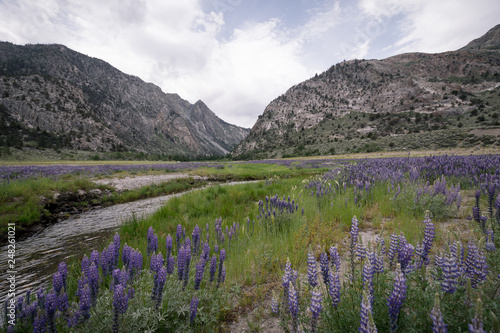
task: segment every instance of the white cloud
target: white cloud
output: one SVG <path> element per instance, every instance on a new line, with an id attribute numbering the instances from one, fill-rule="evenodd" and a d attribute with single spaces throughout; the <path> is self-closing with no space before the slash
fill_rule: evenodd
<path id="1" fill-rule="evenodd" d="M 500 3 L 496 0 L 478 0 L 474 1 L 462 0 L 365 0 L 360 0 L 359 7 L 366 15 L 382 20 L 396 19 L 400 22 L 394 28 L 398 31 L 400 36 L 394 47 L 394 53 L 421 51 L 433 53 L 454 50 L 464 46 L 473 39 L 481 36 L 489 29 L 498 24 L 498 14 L 500 10 Z"/>

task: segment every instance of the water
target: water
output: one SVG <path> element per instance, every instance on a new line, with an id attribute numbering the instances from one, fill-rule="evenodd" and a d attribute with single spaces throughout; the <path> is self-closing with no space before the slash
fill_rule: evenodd
<path id="1" fill-rule="evenodd" d="M 16 296 L 23 295 L 26 291 L 36 289 L 51 282 L 52 274 L 57 271 L 58 264 L 63 261 L 67 262 L 72 258 L 82 258 L 83 254 L 95 249 L 101 249 L 104 242 L 109 240 L 112 234 L 116 232 L 122 223 L 130 220 L 134 214 L 138 217 L 150 215 L 158 209 L 166 202 L 173 197 L 182 195 L 188 192 L 152 198 L 98 209 L 74 216 L 64 221 L 52 225 L 40 232 L 15 243 Z M 3 246 L 0 250 L 0 266 L 2 270 L 0 274 L 0 302 L 6 301 L 9 290 L 7 267 L 8 260 L 7 253 L 7 246 Z M 242 182 L 227 183 L 227 185 L 234 185 Z"/>

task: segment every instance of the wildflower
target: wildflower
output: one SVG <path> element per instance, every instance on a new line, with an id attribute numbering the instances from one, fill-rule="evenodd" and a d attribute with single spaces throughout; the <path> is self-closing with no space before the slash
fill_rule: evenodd
<path id="1" fill-rule="evenodd" d="M 494 241 L 494 232 L 493 232 L 490 227 L 487 231 L 486 229 L 486 238 L 485 249 L 492 252 L 493 251 L 497 250 L 496 249 Z"/>
<path id="2" fill-rule="evenodd" d="M 80 317 L 84 320 L 90 318 L 91 298 L 91 291 L 88 285 L 89 284 L 85 284 L 82 290 L 80 297 L 79 309 L 79 313 Z"/>
<path id="3" fill-rule="evenodd" d="M 217 281 L 217 289 L 222 281 L 222 277 L 223 265 L 226 255 L 226 253 L 224 249 L 221 249 L 220 253 L 219 262 L 219 271 Z"/>
<path id="4" fill-rule="evenodd" d="M 62 278 L 63 284 L 64 289 L 66 290 L 66 280 L 68 273 L 67 267 L 65 263 L 66 262 L 61 262 L 58 267 L 58 271 Z"/>
<path id="5" fill-rule="evenodd" d="M 466 261 L 465 266 L 465 272 L 467 277 L 471 280 L 471 284 L 473 288 L 477 288 L 478 284 L 486 279 L 488 271 L 488 266 L 486 262 L 486 258 L 482 252 L 478 250 L 477 246 L 471 241 L 469 241 L 468 246 L 468 252 Z"/>
<path id="6" fill-rule="evenodd" d="M 88 281 L 91 292 L 91 299 L 92 305 L 95 305 L 95 303 L 98 293 L 99 289 L 100 279 L 99 272 L 94 262 L 90 265 L 89 272 Z"/>
<path id="7" fill-rule="evenodd" d="M 200 238 L 200 229 L 197 224 L 194 229 L 192 234 L 193 244 L 193 248 L 194 254 L 198 254 Z"/>
<path id="8" fill-rule="evenodd" d="M 38 313 L 33 325 L 33 331 L 34 333 L 45 332 L 46 326 L 46 319 L 44 315 L 42 310 L 38 310 Z"/>
<path id="9" fill-rule="evenodd" d="M 195 290 L 198 290 L 200 286 L 201 281 L 203 277 L 204 269 L 205 265 L 205 261 L 203 259 L 197 263 L 196 266 L 196 272 L 194 286 Z"/>
<path id="10" fill-rule="evenodd" d="M 374 272 L 373 267 L 370 261 L 369 260 L 364 264 L 362 272 L 363 288 L 366 292 L 371 304 L 373 303 L 373 278 Z"/>
<path id="11" fill-rule="evenodd" d="M 328 282 L 329 263 L 327 254 L 324 252 L 323 251 L 320 255 L 320 266 L 323 278 L 324 283 L 327 284 Z"/>
<path id="12" fill-rule="evenodd" d="M 340 269 L 340 263 L 341 265 L 340 258 L 340 257 L 336 247 L 332 246 L 330 248 L 330 255 L 331 266 L 333 269 L 333 265 L 334 265 L 338 268 L 336 269 Z"/>
<path id="13" fill-rule="evenodd" d="M 113 301 L 114 315 L 114 316 L 112 329 L 114 333 L 118 333 L 118 319 L 120 314 L 124 314 L 126 311 L 128 307 L 128 297 L 126 293 L 125 292 L 124 287 L 120 284 L 119 284 L 114 287 Z"/>
<path id="14" fill-rule="evenodd" d="M 51 332 L 55 332 L 55 326 L 54 320 L 55 320 L 54 316 L 56 311 L 58 307 L 58 298 L 56 293 L 54 289 L 52 291 L 47 294 L 45 304 L 46 315 L 48 320 L 48 324 L 50 331 Z"/>
<path id="15" fill-rule="evenodd" d="M 167 267 L 167 272 L 169 275 L 173 273 L 175 265 L 175 258 L 173 256 L 169 256 L 168 258 Z"/>
<path id="16" fill-rule="evenodd" d="M 317 286 L 318 284 L 317 278 L 316 261 L 313 253 L 309 251 L 308 256 L 308 277 L 309 283 L 313 288 Z"/>
<path id="17" fill-rule="evenodd" d="M 431 311 L 430 316 L 432 320 L 432 329 L 433 333 L 446 333 L 447 331 L 447 325 L 444 323 L 442 313 L 440 307 L 439 295 L 437 292 L 435 295 L 435 301 L 434 306 Z"/>
<path id="18" fill-rule="evenodd" d="M 442 277 L 443 281 L 442 281 L 441 285 L 443 292 L 449 293 L 453 293 L 456 291 L 458 283 L 458 279 L 460 275 L 456 259 L 454 256 L 447 254 L 445 256 L 441 257 L 436 261 L 436 265 L 441 268 L 442 272 Z"/>
<path id="19" fill-rule="evenodd" d="M 397 328 L 397 320 L 399 315 L 400 309 L 406 297 L 407 288 L 406 284 L 406 280 L 401 268 L 400 264 L 397 264 L 395 273 L 395 277 L 394 281 L 393 290 L 387 300 L 387 304 L 389 309 L 389 313 L 391 326 L 391 332 L 396 332 Z"/>
<path id="20" fill-rule="evenodd" d="M 53 285 L 54 289 L 58 295 L 60 293 L 63 286 L 63 279 L 62 275 L 58 272 L 55 272 L 53 276 Z"/>
<path id="21" fill-rule="evenodd" d="M 395 258 L 399 247 L 399 237 L 395 234 L 391 234 L 390 241 L 389 249 L 388 254 L 389 263 L 392 264 L 392 262 Z"/>
<path id="22" fill-rule="evenodd" d="M 292 319 L 292 332 L 297 332 L 297 318 L 299 310 L 298 295 L 293 285 L 294 284 L 289 284 L 289 304 L 290 312 Z"/>
<path id="23" fill-rule="evenodd" d="M 188 243 L 187 247 L 186 245 L 185 254 L 186 257 L 185 260 L 185 265 L 183 275 L 183 291 L 186 287 L 188 282 L 189 276 L 189 270 L 191 259 L 191 248 Z"/>
<path id="24" fill-rule="evenodd" d="M 193 325 L 197 312 L 198 302 L 198 298 L 194 295 L 191 302 L 190 309 L 190 324 Z"/>
<path id="25" fill-rule="evenodd" d="M 363 292 L 361 305 L 360 316 L 360 327 L 358 328 L 359 332 L 364 333 L 376 333 L 377 329 L 373 320 L 372 311 L 372 303 L 370 295 L 364 290 Z"/>
<path id="26" fill-rule="evenodd" d="M 309 309 L 310 309 L 311 313 L 311 332 L 316 332 L 317 326 L 317 320 L 320 314 L 322 308 L 321 301 L 322 303 L 321 294 L 319 291 L 314 291 L 314 290 L 310 292 L 312 296 L 311 299 L 311 305 Z"/>
<path id="27" fill-rule="evenodd" d="M 182 280 L 184 271 L 186 256 L 185 249 L 183 245 L 179 250 L 177 260 L 178 260 L 177 264 L 178 270 L 178 279 L 181 280 Z"/>
<path id="28" fill-rule="evenodd" d="M 166 259 L 168 262 L 168 259 L 170 256 L 172 252 L 173 244 L 173 240 L 169 233 L 166 238 L 166 251 L 167 249 Z"/>
<path id="29" fill-rule="evenodd" d="M 338 270 L 335 266 L 329 273 L 329 278 L 328 291 L 331 298 L 333 307 L 337 306 L 340 300 L 340 282 Z"/>
<path id="30" fill-rule="evenodd" d="M 211 259 L 210 266 L 210 276 L 209 280 L 210 282 L 214 281 L 215 277 L 215 275 L 217 268 L 217 258 L 215 254 L 214 253 Z"/>
<path id="31" fill-rule="evenodd" d="M 161 304 L 163 291 L 165 282 L 166 282 L 167 270 L 165 266 L 162 266 L 159 270 L 157 275 L 156 284 L 156 289 L 155 287 L 156 294 L 155 298 L 156 302 L 156 309 L 158 309 L 160 304 Z"/>

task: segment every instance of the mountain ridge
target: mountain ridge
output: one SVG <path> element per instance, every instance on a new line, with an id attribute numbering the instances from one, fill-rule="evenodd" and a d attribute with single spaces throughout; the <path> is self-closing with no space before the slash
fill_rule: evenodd
<path id="1" fill-rule="evenodd" d="M 453 133 L 444 141 L 441 136 L 430 145 L 435 148 L 442 148 L 440 141 L 449 146 L 471 145 L 468 130 L 480 126 L 498 126 L 500 75 L 500 51 L 495 47 L 499 45 L 500 24 L 459 50 L 433 54 L 421 53 L 406 53 L 379 60 L 349 60 L 332 66 L 326 71 L 292 87 L 283 94 L 270 102 L 251 130 L 249 135 L 233 150 L 232 155 L 239 158 L 261 158 L 291 156 L 310 154 L 346 153 L 369 150 L 419 149 L 416 143 L 404 142 L 403 136 L 411 134 L 415 137 L 446 129 Z M 392 128 L 386 126 L 390 121 Z"/>
<path id="2" fill-rule="evenodd" d="M 144 81 L 136 76 L 125 74 L 101 59 L 89 57 L 59 44 L 41 44 L 21 46 L 6 42 L 0 42 L 0 100 L 2 115 L 0 126 L 8 134 L 0 135 L 0 143 L 22 142 L 21 146 L 27 145 L 37 147 L 40 143 L 32 143 L 36 138 L 45 135 L 55 148 L 66 148 L 96 151 L 133 151 L 153 154 L 188 156 L 220 156 L 226 154 L 247 135 L 249 130 L 228 123 L 219 118 L 204 104 L 191 104 L 175 93 L 164 93 L 159 86 Z M 197 109 L 197 117 L 193 120 L 187 116 L 191 109 Z M 198 122 L 202 117 L 208 126 L 201 126 Z"/>

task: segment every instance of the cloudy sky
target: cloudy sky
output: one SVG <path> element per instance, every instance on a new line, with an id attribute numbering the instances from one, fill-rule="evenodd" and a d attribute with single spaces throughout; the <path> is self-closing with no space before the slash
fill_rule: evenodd
<path id="1" fill-rule="evenodd" d="M 161 87 L 163 91 L 178 94 L 192 103 L 201 99 L 224 121 L 250 128 L 269 102 L 296 84 L 326 70 L 333 65 L 347 59 L 380 59 L 403 52 L 417 51 L 433 53 L 458 49 L 500 23 L 500 1 L 494 0 L 195 0 L 0 0 L 0 40 L 18 44 L 35 43 L 60 43 L 86 55 L 102 59 L 126 73 L 138 76 Z"/>

